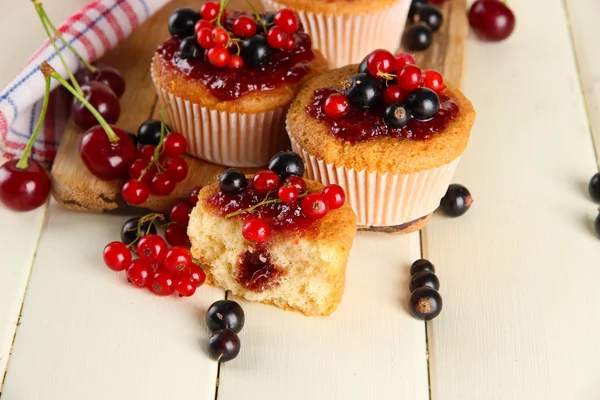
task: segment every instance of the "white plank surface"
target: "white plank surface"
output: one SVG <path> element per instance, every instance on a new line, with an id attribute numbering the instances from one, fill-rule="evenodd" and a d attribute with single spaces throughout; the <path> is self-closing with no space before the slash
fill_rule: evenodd
<path id="1" fill-rule="evenodd" d="M 429 398 L 428 389 L 424 323 L 413 319 L 406 310 L 408 295 L 408 267 L 420 255 L 420 243 L 418 234 L 403 236 L 386 236 L 360 233 L 353 247 L 348 267 L 346 289 L 342 303 L 336 312 L 329 318 L 310 318 L 255 303 L 241 302 L 246 312 L 246 325 L 240 335 L 242 342 L 242 353 L 237 361 L 222 365 L 220 372 L 219 400 L 257 399 L 401 399 L 424 400 Z"/>
<path id="2" fill-rule="evenodd" d="M 600 348 L 597 344 L 600 333 L 600 271 L 598 259 L 600 244 L 591 227 L 598 208 L 588 199 L 586 188 L 589 179 L 597 170 L 564 8 L 560 0 L 510 2 L 518 18 L 517 29 L 511 39 L 498 45 L 471 40 L 465 76 L 465 91 L 475 104 L 478 114 L 470 146 L 454 181 L 465 184 L 473 193 L 475 201 L 471 211 L 460 219 L 434 218 L 424 232 L 424 252 L 437 264 L 445 303 L 444 313 L 429 326 L 432 398 L 436 400 L 457 399 L 600 399 Z"/>
<path id="3" fill-rule="evenodd" d="M 205 286 L 191 299 L 160 298 L 147 291 L 132 288 L 126 283 L 124 274 L 113 273 L 103 265 L 102 250 L 105 244 L 118 238 L 125 216 L 94 215 L 69 211 L 52 201 L 49 208 L 48 224 L 43 232 L 25 300 L 21 319 L 2 393 L 2 399 L 14 400 L 149 399 L 214 399 L 218 364 L 208 358 L 204 349 L 208 336 L 204 318 L 207 307 L 214 301 L 224 297 L 223 291 Z"/>

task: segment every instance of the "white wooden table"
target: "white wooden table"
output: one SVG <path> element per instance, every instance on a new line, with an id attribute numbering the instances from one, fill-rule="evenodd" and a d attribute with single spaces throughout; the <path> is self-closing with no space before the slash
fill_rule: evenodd
<path id="1" fill-rule="evenodd" d="M 518 26 L 510 40 L 494 45 L 470 38 L 464 89 L 479 112 L 470 144 L 454 181 L 467 185 L 476 199 L 471 211 L 459 220 L 435 216 L 423 232 L 406 236 L 358 236 L 350 258 L 346 293 L 338 311 L 331 318 L 308 318 L 271 307 L 241 301 L 247 315 L 239 358 L 220 367 L 203 352 L 208 333 L 203 318 L 207 306 L 225 295 L 221 290 L 204 286 L 192 299 L 162 298 L 127 287 L 122 275 L 112 274 L 102 265 L 101 250 L 107 242 L 117 239 L 124 217 L 68 212 L 51 200 L 47 207 L 25 214 L 14 214 L 0 207 L 0 376 L 4 375 L 1 400 L 158 399 L 546 399 L 600 399 L 600 241 L 592 231 L 597 210 L 586 194 L 587 181 L 598 169 L 594 144 L 600 144 L 600 23 L 600 3 L 596 0 L 511 0 Z M 25 1 L 4 2 L 0 20 L 0 87 L 7 83 L 43 39 L 30 3 Z M 436 263 L 445 307 L 440 317 L 428 324 L 412 319 L 406 310 L 408 266 L 422 254 Z M 47 1 L 46 8 L 58 22 L 77 9 L 84 0 Z"/>

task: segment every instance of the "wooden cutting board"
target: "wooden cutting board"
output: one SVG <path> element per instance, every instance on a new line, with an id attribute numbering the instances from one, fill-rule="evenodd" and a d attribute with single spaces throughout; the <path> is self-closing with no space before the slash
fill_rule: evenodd
<path id="1" fill-rule="evenodd" d="M 176 0 L 169 3 L 138 28 L 130 37 L 103 57 L 100 61 L 118 68 L 122 73 L 127 83 L 127 88 L 121 100 L 121 116 L 117 124 L 124 129 L 135 132 L 141 123 L 150 118 L 157 118 L 160 107 L 150 75 L 149 66 L 156 47 L 169 36 L 167 28 L 167 19 L 174 9 L 184 6 L 198 7 L 199 2 L 188 0 Z M 98 179 L 89 172 L 81 160 L 78 149 L 82 131 L 70 120 L 63 136 L 51 171 L 53 196 L 58 202 L 71 209 L 96 212 L 129 211 L 133 207 L 127 206 L 120 195 L 121 181 L 106 182 Z M 442 7 L 445 21 L 441 29 L 434 34 L 433 44 L 428 50 L 417 55 L 417 62 L 424 68 L 432 68 L 441 71 L 445 80 L 461 86 L 468 26 L 466 18 L 466 0 L 447 1 Z M 205 185 L 226 168 L 191 157 L 185 156 L 189 169 L 189 176 L 179 184 L 170 196 L 152 196 L 140 207 L 158 212 L 166 212 L 174 204 L 183 199 L 187 199 L 189 191 L 196 186 Z M 244 0 L 232 0 L 228 7 L 232 9 L 249 9 Z M 257 170 L 248 169 L 243 171 L 250 173 Z"/>

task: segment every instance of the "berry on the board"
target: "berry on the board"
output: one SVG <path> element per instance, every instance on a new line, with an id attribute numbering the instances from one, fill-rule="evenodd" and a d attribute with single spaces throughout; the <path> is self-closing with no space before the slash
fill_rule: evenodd
<path id="1" fill-rule="evenodd" d="M 140 259 L 132 261 L 128 267 L 126 271 L 126 275 L 129 282 L 134 286 L 140 288 L 145 288 L 149 286 L 154 276 L 155 271 L 152 266 L 147 262 Z"/>
<path id="2" fill-rule="evenodd" d="M 219 300 L 212 304 L 208 309 L 206 315 L 206 321 L 208 329 L 212 332 L 214 332 L 225 329 L 237 333 L 241 331 L 245 322 L 245 314 L 241 306 L 237 302 L 230 300 Z"/>
<path id="3" fill-rule="evenodd" d="M 188 199 L 189 202 L 192 207 L 196 206 L 196 205 L 198 201 L 198 196 L 201 190 L 202 190 L 202 186 L 195 186 L 190 192 Z"/>
<path id="4" fill-rule="evenodd" d="M 204 50 L 199 44 L 195 36 L 190 36 L 185 38 L 181 41 L 179 49 L 181 59 L 200 59 L 204 57 Z"/>
<path id="5" fill-rule="evenodd" d="M 440 29 L 442 25 L 443 21 L 443 16 L 440 8 L 434 5 L 425 4 L 418 7 L 412 18 L 412 22 L 423 22 L 429 26 L 434 32 Z"/>
<path id="6" fill-rule="evenodd" d="M 164 161 L 163 166 L 170 177 L 176 182 L 180 182 L 184 180 L 187 176 L 188 172 L 188 167 L 186 161 L 181 157 L 176 157 L 174 158 L 168 158 Z"/>
<path id="7" fill-rule="evenodd" d="M 448 216 L 457 217 L 466 213 L 472 205 L 473 200 L 471 195 L 467 188 L 459 184 L 451 184 L 446 193 L 440 202 L 440 210 Z"/>
<path id="8" fill-rule="evenodd" d="M 183 37 L 190 36 L 194 34 L 194 27 L 200 18 L 199 14 L 196 10 L 192 8 L 187 7 L 185 8 L 180 8 L 174 11 L 169 18 L 168 23 L 168 28 L 171 35 Z"/>
<path id="9" fill-rule="evenodd" d="M 408 95 L 406 103 L 412 114 L 413 118 L 422 121 L 426 121 L 434 117 L 437 113 L 440 107 L 440 101 L 438 95 L 433 90 L 426 88 L 419 88 L 414 90 Z"/>
<path id="10" fill-rule="evenodd" d="M 298 19 L 296 15 L 292 10 L 288 9 L 283 9 L 275 14 L 274 19 L 274 24 L 277 26 L 282 28 L 287 34 L 292 34 L 298 31 L 299 27 L 299 23 Z"/>
<path id="11" fill-rule="evenodd" d="M 266 242 L 269 238 L 271 234 L 271 227 L 267 222 L 262 219 L 258 218 L 253 218 L 244 222 L 242 229 L 242 234 L 245 239 L 252 242 L 259 244 Z"/>
<path id="12" fill-rule="evenodd" d="M 191 209 L 187 203 L 182 201 L 175 204 L 171 209 L 169 214 L 171 221 L 182 225 L 187 226 L 189 222 Z"/>
<path id="13" fill-rule="evenodd" d="M 378 79 L 366 73 L 360 73 L 353 76 L 343 84 L 345 90 L 344 95 L 353 106 L 364 109 L 376 106 L 381 102 L 381 85 Z"/>
<path id="14" fill-rule="evenodd" d="M 278 175 L 274 172 L 270 170 L 264 170 L 256 173 L 253 178 L 253 186 L 256 193 L 260 195 L 265 196 L 270 192 L 274 192 L 279 187 L 280 183 L 280 179 Z"/>
<path id="15" fill-rule="evenodd" d="M 137 246 L 137 252 L 139 257 L 150 264 L 154 265 L 162 262 L 167 254 L 167 245 L 162 237 L 158 235 L 154 234 L 151 234 L 144 236 L 138 241 Z"/>
<path id="16" fill-rule="evenodd" d="M 292 186 L 288 186 L 284 185 L 285 186 L 281 186 L 278 190 L 278 198 L 283 202 L 287 204 L 291 204 L 293 203 L 298 199 L 299 195 L 298 189 Z"/>
<path id="17" fill-rule="evenodd" d="M 140 149 L 137 154 L 138 158 L 148 163 L 150 163 L 153 159 L 155 153 L 156 147 L 156 145 L 150 144 L 144 144 Z"/>
<path id="18" fill-rule="evenodd" d="M 284 180 L 291 176 L 296 176 L 300 177 L 304 175 L 305 166 L 301 157 L 296 153 L 292 151 L 283 151 L 274 155 L 271 159 L 268 165 L 268 169 L 278 174 L 280 179 Z"/>
<path id="19" fill-rule="evenodd" d="M 188 270 L 192 262 L 192 257 L 190 252 L 187 248 L 180 246 L 175 246 L 168 250 L 164 259 L 163 264 L 164 268 L 169 271 L 175 273 L 179 273 Z"/>
<path id="20" fill-rule="evenodd" d="M 395 103 L 388 106 L 385 110 L 384 118 L 386 125 L 392 128 L 396 129 L 400 129 L 405 127 L 408 123 L 411 117 L 411 111 L 404 105 L 399 103 Z"/>
<path id="21" fill-rule="evenodd" d="M 165 239 L 169 245 L 174 246 L 184 246 L 184 247 L 189 245 L 189 238 L 187 234 L 186 226 L 184 226 L 177 224 L 170 224 L 165 230 Z"/>
<path id="22" fill-rule="evenodd" d="M 417 260 L 411 265 L 410 270 L 410 275 L 412 276 L 420 272 L 425 271 L 429 271 L 433 273 L 435 273 L 435 268 L 433 264 L 428 260 L 424 259 L 420 259 L 418 260 Z"/>
<path id="23" fill-rule="evenodd" d="M 160 143 L 161 129 L 161 120 L 151 119 L 144 122 L 139 126 L 138 131 L 138 139 L 141 144 L 146 145 L 151 145 L 156 146 Z M 166 131 L 171 131 L 170 127 L 166 126 Z M 150 157 L 155 153 L 153 148 Z M 147 160 L 150 161 L 150 159 Z"/>
<path id="24" fill-rule="evenodd" d="M 426 286 L 415 289 L 410 296 L 409 301 L 409 310 L 414 317 L 418 319 L 428 321 L 438 316 L 442 309 L 443 303 L 442 298 L 436 290 Z"/>
<path id="25" fill-rule="evenodd" d="M 147 220 L 144 221 L 140 227 L 140 217 L 133 217 L 126 221 L 124 225 L 122 226 L 120 234 L 121 241 L 126 245 L 129 246 L 136 243 L 140 238 L 148 234 L 156 234 L 157 230 L 155 225 L 153 221 Z M 139 228 L 139 235 L 138 232 L 138 226 Z"/>
<path id="26" fill-rule="evenodd" d="M 442 75 L 436 70 L 428 69 L 430 70 L 424 70 L 422 74 L 423 86 L 432 90 L 437 93 L 441 93 L 447 86 L 444 84 Z"/>
<path id="27" fill-rule="evenodd" d="M 90 77 L 90 80 L 98 82 L 107 86 L 111 89 L 118 98 L 122 96 L 125 90 L 126 84 L 125 80 L 119 70 L 113 67 L 105 65 L 97 66 L 97 72 Z"/>
<path id="28" fill-rule="evenodd" d="M 367 58 L 367 69 L 370 74 L 375 77 L 382 77 L 381 73 L 382 74 L 392 74 L 394 70 L 395 60 L 394 56 L 390 52 L 386 50 L 378 49 L 369 54 Z"/>
<path id="29" fill-rule="evenodd" d="M 338 93 L 334 93 L 329 96 L 326 100 L 324 106 L 324 110 L 327 116 L 332 119 L 338 119 L 344 117 L 348 112 L 350 108 L 350 104 L 347 98 L 342 94 Z"/>
<path id="30" fill-rule="evenodd" d="M 257 35 L 244 40 L 240 45 L 240 54 L 244 60 L 245 64 L 251 67 L 257 67 L 269 61 L 274 50 L 269 45 L 266 38 L 261 35 Z"/>
<path id="31" fill-rule="evenodd" d="M 416 61 L 413 55 L 406 53 L 400 53 L 395 56 L 394 70 L 398 72 L 401 71 L 404 66 L 409 65 L 416 65 Z"/>
<path id="32" fill-rule="evenodd" d="M 234 195 L 242 190 L 248 185 L 248 181 L 244 173 L 236 169 L 227 169 L 220 175 L 219 180 L 219 185 L 220 191 L 227 195 Z"/>
<path id="33" fill-rule="evenodd" d="M 80 143 L 80 154 L 83 162 L 91 173 L 100 179 L 108 181 L 118 179 L 126 175 L 130 164 L 135 160 L 137 151 L 129 135 L 123 130 L 115 126 L 111 126 L 112 132 L 110 135 L 102 126 L 96 125 L 88 130 L 83 136 Z"/>
<path id="34" fill-rule="evenodd" d="M 155 175 L 152 179 L 150 183 L 150 189 L 151 193 L 160 196 L 166 196 L 170 194 L 174 190 L 175 186 L 175 181 L 168 172 L 160 172 Z"/>
<path id="35" fill-rule="evenodd" d="M 345 202 L 346 196 L 344 189 L 340 186 L 336 184 L 329 184 L 324 188 L 322 193 L 326 200 L 329 208 L 331 210 L 339 209 L 343 206 Z"/>
<path id="36" fill-rule="evenodd" d="M 255 35 L 258 27 L 257 22 L 252 18 L 246 15 L 242 15 L 235 20 L 233 24 L 233 31 L 236 36 L 244 38 L 248 38 Z"/>
<path id="37" fill-rule="evenodd" d="M 423 22 L 419 22 L 412 25 L 406 30 L 404 37 L 404 43 L 407 49 L 414 51 L 421 51 L 425 50 L 429 48 L 432 42 L 432 38 L 433 34 L 431 29 L 428 25 Z"/>
<path id="38" fill-rule="evenodd" d="M 402 68 L 398 73 L 397 79 L 398 85 L 402 89 L 408 92 L 411 92 L 421 86 L 422 70 L 418 66 L 414 65 L 407 65 Z"/>
<path id="39" fill-rule="evenodd" d="M 115 123 L 119 118 L 121 112 L 119 100 L 115 93 L 106 85 L 95 81 L 91 81 L 81 86 L 83 96 L 87 102 L 92 105 L 109 124 Z M 99 124 L 96 118 L 77 97 L 73 97 L 71 108 L 71 117 L 78 127 L 85 130 Z"/>
<path id="40" fill-rule="evenodd" d="M 229 361 L 237 357 L 240 351 L 240 346 L 241 346 L 239 338 L 236 333 L 229 330 L 219 330 L 210 337 L 208 343 L 208 352 L 210 357 L 216 361 L 223 362 Z"/>
<path id="41" fill-rule="evenodd" d="M 412 276 L 409 282 L 409 289 L 411 293 L 418 288 L 426 286 L 432 288 L 437 291 L 439 290 L 440 284 L 438 277 L 433 272 L 427 271 L 422 271 Z"/>
<path id="42" fill-rule="evenodd" d="M 600 204 L 600 173 L 596 173 L 591 179 L 588 187 L 589 193 L 590 196 L 593 201 Z"/>
<path id="43" fill-rule="evenodd" d="M 103 258 L 105 263 L 107 267 L 114 271 L 122 271 L 126 269 L 130 264 L 132 260 L 132 254 L 129 248 L 123 243 L 118 241 L 114 241 L 106 245 L 103 251 Z"/>
<path id="44" fill-rule="evenodd" d="M 502 1 L 477 0 L 472 5 L 468 13 L 469 24 L 482 39 L 493 41 L 500 41 L 509 37 L 512 33 L 515 27 L 516 21 L 515 16 L 511 9 Z"/>
<path id="45" fill-rule="evenodd" d="M 145 182 L 134 179 L 129 179 L 124 184 L 121 189 L 121 194 L 126 203 L 133 205 L 139 205 L 145 202 L 148 198 L 150 194 L 150 190 L 148 186 Z"/>
<path id="46" fill-rule="evenodd" d="M 160 269 L 155 272 L 150 285 L 150 290 L 154 293 L 159 296 L 169 296 L 175 292 L 175 281 L 176 277 L 173 273 L 164 269 Z"/>
<path id="47" fill-rule="evenodd" d="M 310 219 L 315 220 L 323 218 L 327 213 L 329 209 L 328 203 L 326 199 L 322 194 L 316 193 L 309 193 L 302 201 L 302 211 L 305 216 Z"/>
<path id="48" fill-rule="evenodd" d="M 392 84 L 384 88 L 382 95 L 383 101 L 385 105 L 390 105 L 396 103 L 404 103 L 408 95 L 408 92 L 404 90 L 397 84 Z"/>

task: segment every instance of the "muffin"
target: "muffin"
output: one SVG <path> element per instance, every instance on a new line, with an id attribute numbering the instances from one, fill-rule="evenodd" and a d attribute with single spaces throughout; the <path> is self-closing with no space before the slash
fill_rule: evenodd
<path id="1" fill-rule="evenodd" d="M 196 206 L 191 213 L 188 233 L 192 246 L 192 253 L 204 266 L 208 283 L 220 287 L 248 300 L 271 304 L 287 310 L 298 311 L 308 316 L 329 315 L 336 309 L 342 298 L 345 285 L 345 271 L 349 253 L 356 231 L 356 216 L 340 194 L 344 192 L 337 185 L 326 188 L 321 184 L 295 176 L 289 177 L 285 168 L 277 168 L 290 160 L 285 155 L 301 161 L 295 153 L 285 152 L 271 167 L 278 175 L 269 170 L 259 171 L 255 176 L 245 176 L 238 170 L 227 170 L 220 177 L 218 182 L 202 189 Z"/>
<path id="2" fill-rule="evenodd" d="M 457 88 L 445 84 L 440 74 L 432 70 L 421 71 L 414 63 L 414 58 L 406 53 L 395 57 L 385 51 L 377 50 L 367 57 L 360 66 L 353 65 L 330 71 L 312 79 L 302 88 L 287 114 L 287 129 L 293 149 L 305 159 L 308 177 L 324 184 L 334 183 L 343 187 L 358 218 L 358 224 L 366 227 L 381 228 L 401 226 L 407 232 L 421 228 L 429 215 L 438 207 L 468 142 L 475 115 L 472 104 Z"/>
<path id="3" fill-rule="evenodd" d="M 256 167 L 265 165 L 271 155 L 289 145 L 283 127 L 285 112 L 304 80 L 327 69 L 327 63 L 320 53 L 313 50 L 310 36 L 299 26 L 293 33 L 281 32 L 280 26 L 270 35 L 275 26 L 265 25 L 254 16 L 242 12 L 224 13 L 221 26 L 215 24 L 219 3 L 208 2 L 198 11 L 188 8 L 176 10 L 169 20 L 169 30 L 172 36 L 159 46 L 152 60 L 151 73 L 161 103 L 170 105 L 167 109 L 167 116 L 174 129 L 183 134 L 188 141 L 188 153 L 213 163 L 239 167 Z"/>
<path id="4" fill-rule="evenodd" d="M 336 68 L 360 62 L 363 56 L 374 48 L 379 47 L 394 52 L 399 48 L 410 5 L 412 0 L 260 0 L 266 10 L 279 10 L 287 7 L 297 12 L 302 24 L 313 40 L 313 45 L 322 52 L 332 68 Z"/>

